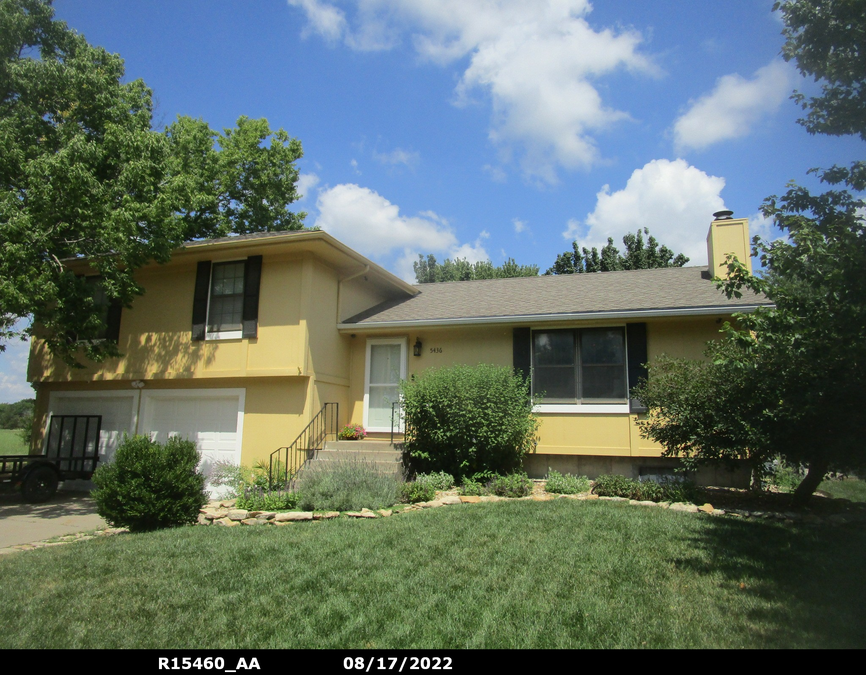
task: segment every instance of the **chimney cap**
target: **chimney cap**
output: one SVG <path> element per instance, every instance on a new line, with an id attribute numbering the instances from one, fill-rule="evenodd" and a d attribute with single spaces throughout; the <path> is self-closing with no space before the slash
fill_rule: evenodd
<path id="1" fill-rule="evenodd" d="M 729 220 L 733 214 L 733 211 L 729 210 L 721 210 L 714 213 L 713 214 L 715 220 Z"/>

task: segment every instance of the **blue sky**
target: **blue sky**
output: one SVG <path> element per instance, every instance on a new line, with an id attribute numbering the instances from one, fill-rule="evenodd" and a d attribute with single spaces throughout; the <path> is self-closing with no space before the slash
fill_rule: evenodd
<path id="1" fill-rule="evenodd" d="M 811 136 L 795 122 L 802 113 L 789 97 L 793 89 L 818 91 L 780 58 L 782 25 L 769 0 L 674 2 L 663 0 L 588 2 L 584 0 L 195 0 L 173 1 L 55 0 L 56 15 L 91 41 L 125 58 L 127 79 L 143 79 L 154 92 L 157 125 L 169 124 L 178 114 L 203 118 L 216 128 L 232 127 L 239 116 L 262 117 L 302 141 L 305 155 L 299 164 L 306 224 L 318 226 L 408 280 L 418 253 L 501 262 L 509 257 L 545 270 L 573 240 L 596 246 L 645 226 L 661 242 L 701 264 L 706 263 L 705 238 L 712 212 L 724 207 L 751 218 L 753 235 L 775 236 L 758 214 L 763 198 L 783 191 L 789 180 L 814 185 L 806 170 L 864 156 L 860 140 Z M 32 395 L 24 379 L 27 345 L 12 343 L 0 357 L 0 402 Z"/>

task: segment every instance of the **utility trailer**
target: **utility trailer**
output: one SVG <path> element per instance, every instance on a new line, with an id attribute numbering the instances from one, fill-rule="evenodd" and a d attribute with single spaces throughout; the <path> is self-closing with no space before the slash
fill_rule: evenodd
<path id="1" fill-rule="evenodd" d="M 32 503 L 46 502 L 54 495 L 61 481 L 76 479 L 90 479 L 96 468 L 99 456 L 99 444 L 102 420 L 102 415 L 53 415 L 50 422 L 44 455 L 0 455 L 0 488 L 15 489 L 19 487 L 25 500 Z"/>

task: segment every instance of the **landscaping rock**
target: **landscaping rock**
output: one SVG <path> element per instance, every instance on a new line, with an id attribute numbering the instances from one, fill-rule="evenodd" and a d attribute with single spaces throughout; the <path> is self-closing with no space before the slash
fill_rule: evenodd
<path id="1" fill-rule="evenodd" d="M 378 517 L 374 512 L 370 511 L 362 512 L 346 512 L 345 515 L 350 517 L 359 518 L 372 518 L 374 519 Z"/>
<path id="2" fill-rule="evenodd" d="M 313 520 L 324 520 L 333 519 L 339 517 L 341 513 L 334 511 L 322 513 L 313 513 Z"/>
<path id="3" fill-rule="evenodd" d="M 598 498 L 605 501 L 622 502 L 626 502 L 630 501 L 628 499 L 623 497 L 618 497 L 602 496 Z"/>
<path id="4" fill-rule="evenodd" d="M 705 513 L 712 514 L 714 510 L 714 508 L 711 504 L 707 503 L 706 503 L 699 507 L 698 506 L 698 510 Z"/>
<path id="5" fill-rule="evenodd" d="M 207 509 L 202 511 L 202 515 L 209 520 L 215 520 L 219 519 L 224 518 L 228 515 L 228 509 L 223 509 L 211 510 Z"/>
<path id="6" fill-rule="evenodd" d="M 461 504 L 462 502 L 460 497 L 455 495 L 448 495 L 443 497 L 438 500 L 444 505 L 454 505 Z"/>
<path id="7" fill-rule="evenodd" d="M 199 525 L 210 525 L 213 519 L 208 519 L 205 515 L 201 514 L 199 514 L 197 521 Z"/>
<path id="8" fill-rule="evenodd" d="M 256 519 L 261 520 L 268 521 L 274 519 L 277 514 L 274 512 L 259 512 L 255 517 Z"/>
<path id="9" fill-rule="evenodd" d="M 230 510 L 227 515 L 228 519 L 235 521 L 242 521 L 248 517 L 248 511 L 244 510 Z"/>
<path id="10" fill-rule="evenodd" d="M 392 510 L 381 509 L 376 512 L 383 517 L 387 517 L 391 516 L 393 512 Z"/>
<path id="11" fill-rule="evenodd" d="M 273 521 L 281 523 L 299 521 L 306 521 L 313 520 L 313 512 L 285 512 L 276 514 Z"/>
<path id="12" fill-rule="evenodd" d="M 232 520 L 228 518 L 224 518 L 224 519 L 213 521 L 213 525 L 221 525 L 226 527 L 230 527 L 239 526 L 241 522 Z"/>
<path id="13" fill-rule="evenodd" d="M 540 493 L 531 495 L 530 499 L 534 501 L 549 501 L 555 499 L 555 497 L 553 494 L 545 493 Z"/>
<path id="14" fill-rule="evenodd" d="M 679 511 L 684 512 L 697 513 L 699 509 L 696 505 L 692 504 L 678 503 L 674 503 L 670 505 L 669 509 L 673 511 Z"/>
<path id="15" fill-rule="evenodd" d="M 236 504 L 237 498 L 233 498 L 235 499 L 223 500 L 219 502 L 219 506 L 226 508 L 233 508 Z"/>
<path id="16" fill-rule="evenodd" d="M 254 525 L 267 524 L 267 521 L 261 521 L 256 518 L 249 518 L 239 521 L 244 525 Z"/>
<path id="17" fill-rule="evenodd" d="M 478 503 L 482 500 L 480 496 L 460 496 L 459 499 L 461 503 Z"/>

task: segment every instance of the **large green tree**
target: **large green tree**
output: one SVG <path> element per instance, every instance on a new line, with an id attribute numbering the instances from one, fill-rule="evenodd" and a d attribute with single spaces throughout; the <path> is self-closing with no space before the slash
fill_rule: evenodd
<path id="1" fill-rule="evenodd" d="M 417 283 L 431 283 L 455 281 L 464 281 L 488 279 L 538 276 L 539 269 L 537 265 L 519 265 L 513 258 L 509 258 L 500 266 L 495 266 L 489 260 L 472 263 L 466 259 L 456 258 L 452 260 L 447 258 L 440 264 L 432 254 L 426 256 L 420 255 L 418 260 L 413 263 Z"/>
<path id="2" fill-rule="evenodd" d="M 118 353 L 115 343 L 91 339 L 105 329 L 105 302 L 129 305 L 142 290 L 133 277 L 136 269 L 151 261 L 166 262 L 173 251 L 191 239 L 302 228 L 304 215 L 287 209 L 297 197 L 295 161 L 302 156 L 301 144 L 282 130 L 272 132 L 266 120 L 238 119 L 237 127 L 216 133 L 204 121 L 181 117 L 162 131 L 153 128 L 151 92 L 141 80 L 124 81 L 124 60 L 93 45 L 55 18 L 50 0 L 0 0 L 0 319 L 0 340 L 28 336 L 36 329 L 52 351 L 73 365 L 81 354 L 96 360 Z M 89 260 L 88 275 L 99 277 L 99 291 L 81 275 L 80 261 Z M 30 317 L 33 323 L 21 330 L 21 320 Z"/>
<path id="3" fill-rule="evenodd" d="M 808 473 L 795 492 L 795 504 L 805 504 L 828 470 L 862 470 L 866 465 L 863 437 L 866 421 L 862 403 L 866 390 L 866 259 L 866 201 L 855 196 L 866 190 L 866 163 L 857 160 L 849 166 L 813 171 L 830 189 L 819 195 L 793 183 L 784 195 L 766 199 L 761 211 L 788 235 L 769 244 L 755 237 L 753 254 L 760 257 L 764 272 L 753 275 L 739 260 L 729 259 L 728 278 L 718 283 L 730 297 L 746 289 L 765 294 L 775 306 L 737 317 L 737 326 L 727 326 L 727 338 L 709 347 L 710 362 L 701 365 L 667 360 L 651 365 L 649 378 L 636 392 L 652 410 L 642 427 L 645 434 L 661 442 L 669 454 L 705 458 L 746 458 L 757 464 L 775 454 L 808 466 Z M 843 0 L 791 0 L 777 4 L 785 22 L 783 55 L 822 83 L 822 96 L 809 98 L 794 93 L 809 114 L 801 123 L 812 133 L 865 136 L 866 128 L 866 100 L 863 96 L 866 73 L 863 50 L 866 21 L 862 2 Z M 684 387 L 691 387 L 693 395 L 683 396 Z"/>
<path id="4" fill-rule="evenodd" d="M 608 238 L 608 243 L 599 251 L 595 246 L 590 250 L 584 246 L 581 250 L 575 240 L 572 244 L 572 250 L 559 254 L 553 266 L 546 271 L 546 275 L 556 275 L 580 273 L 674 267 L 683 267 L 690 259 L 682 254 L 676 254 L 666 246 L 661 246 L 645 227 L 641 232 L 639 228 L 635 234 L 629 233 L 623 237 L 624 251 L 621 253 L 614 243 L 613 238 Z M 644 242 L 644 234 L 648 238 Z"/>

